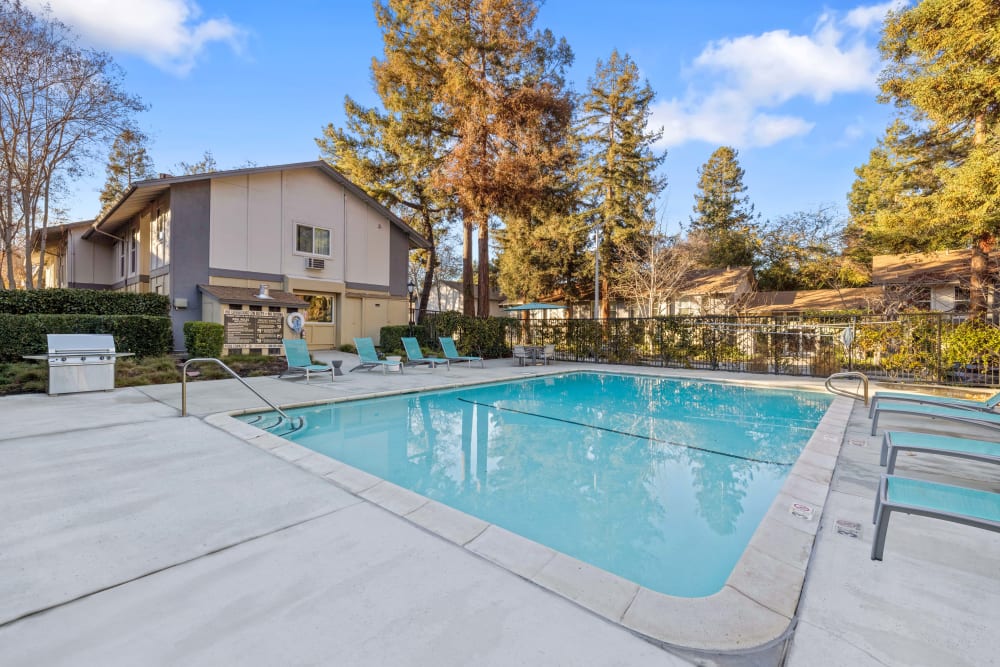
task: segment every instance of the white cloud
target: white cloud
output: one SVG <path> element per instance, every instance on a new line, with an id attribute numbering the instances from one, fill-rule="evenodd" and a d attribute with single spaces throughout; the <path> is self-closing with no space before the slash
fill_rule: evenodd
<path id="1" fill-rule="evenodd" d="M 858 30 L 867 30 L 871 28 L 880 27 L 888 12 L 900 9 L 909 3 L 905 0 L 892 0 L 878 5 L 858 7 L 848 12 L 844 20 L 845 25 Z"/>
<path id="2" fill-rule="evenodd" d="M 828 102 L 837 94 L 875 91 L 880 62 L 877 50 L 865 34 L 868 27 L 882 18 L 894 3 L 855 8 L 843 18 L 829 13 L 822 15 L 810 35 L 796 35 L 784 30 L 719 40 L 708 44 L 692 63 L 690 69 L 691 87 L 684 96 L 659 103 L 653 110 L 651 125 L 665 127 L 661 145 L 666 147 L 693 141 L 739 146 L 767 146 L 811 131 L 815 123 L 799 116 L 780 113 L 780 106 L 797 99 L 807 99 L 819 104 Z"/>
<path id="3" fill-rule="evenodd" d="M 98 48 L 137 54 L 160 68 L 179 75 L 188 73 L 206 47 L 213 42 L 223 42 L 239 54 L 247 32 L 226 18 L 212 18 L 201 20 L 201 9 L 191 0 L 49 0 L 26 0 L 25 4 L 35 10 L 42 10 L 46 5 L 51 8 L 53 15 L 76 30 L 84 40 Z"/>

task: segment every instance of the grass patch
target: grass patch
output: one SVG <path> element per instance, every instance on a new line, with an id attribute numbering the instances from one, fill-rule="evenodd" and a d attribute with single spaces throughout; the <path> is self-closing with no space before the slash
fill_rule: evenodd
<path id="1" fill-rule="evenodd" d="M 171 356 L 142 357 L 123 357 L 116 362 L 115 386 L 119 388 L 180 382 L 183 361 Z M 48 366 L 42 362 L 0 362 L 0 395 L 31 393 L 46 393 L 48 389 Z M 278 375 L 288 367 L 283 356 L 243 355 L 233 355 L 222 360 L 241 377 Z M 210 363 L 189 366 L 189 381 L 224 379 L 231 377 L 222 368 Z"/>
<path id="2" fill-rule="evenodd" d="M 46 393 L 48 388 L 48 372 L 46 364 L 35 362 L 11 362 L 9 363 L 0 363 L 0 395 L 31 393 Z"/>

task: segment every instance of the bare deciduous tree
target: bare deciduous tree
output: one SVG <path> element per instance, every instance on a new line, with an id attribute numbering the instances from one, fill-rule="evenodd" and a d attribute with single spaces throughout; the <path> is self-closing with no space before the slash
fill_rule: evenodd
<path id="1" fill-rule="evenodd" d="M 615 295 L 634 306 L 636 316 L 645 317 L 660 315 L 662 306 L 674 300 L 683 288 L 685 279 L 696 265 L 698 256 L 691 245 L 681 240 L 679 236 L 653 234 L 637 244 L 622 249 L 618 269 L 619 276 L 615 284 Z"/>
<path id="2" fill-rule="evenodd" d="M 121 72 L 106 53 L 79 48 L 68 27 L 47 14 L 36 17 L 17 0 L 0 0 L 0 197 L 3 211 L 0 215 L 0 250 L 5 253 L 8 286 L 16 284 L 12 248 L 23 242 L 25 288 L 33 288 L 35 284 L 30 244 L 34 233 L 47 227 L 59 178 L 76 174 L 98 146 L 104 145 L 130 124 L 133 114 L 144 108 L 140 101 L 121 89 Z M 45 234 L 41 234 L 40 252 L 44 255 Z"/>

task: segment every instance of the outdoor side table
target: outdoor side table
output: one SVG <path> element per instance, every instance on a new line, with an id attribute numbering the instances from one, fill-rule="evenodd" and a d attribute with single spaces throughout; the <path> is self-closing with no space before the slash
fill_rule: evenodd
<path id="1" fill-rule="evenodd" d="M 343 373 L 341 369 L 342 364 L 344 360 L 331 360 L 330 364 L 333 371 L 333 376 L 343 376 Z"/>

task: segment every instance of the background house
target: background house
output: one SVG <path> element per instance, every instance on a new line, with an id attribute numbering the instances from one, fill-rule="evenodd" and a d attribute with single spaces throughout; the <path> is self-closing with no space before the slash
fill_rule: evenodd
<path id="1" fill-rule="evenodd" d="M 964 311 L 968 309 L 971 283 L 971 265 L 972 251 L 968 249 L 933 252 L 874 256 L 872 262 L 872 283 L 885 289 L 887 302 L 922 310 L 941 311 Z M 992 283 L 984 296 L 988 305 L 992 307 L 995 302 Z M 995 278 L 998 268 L 997 258 L 990 256 L 990 272 Z"/>
<path id="2" fill-rule="evenodd" d="M 752 315 L 797 315 L 807 312 L 832 312 L 850 310 L 869 312 L 880 312 L 884 305 L 884 292 L 882 287 L 862 287 L 854 288 L 760 292 L 753 294 L 742 313 Z"/>
<path id="3" fill-rule="evenodd" d="M 46 287 L 64 287 L 88 289 L 107 289 L 112 282 L 112 260 L 111 249 L 107 246 L 84 241 L 82 237 L 93 226 L 93 219 L 48 227 L 43 231 L 37 230 L 33 239 L 33 264 L 41 268 L 44 275 L 44 283 Z M 45 259 L 40 257 L 42 233 L 45 237 Z"/>
<path id="4" fill-rule="evenodd" d="M 463 312 L 464 299 L 461 281 L 447 280 L 436 280 L 433 284 L 428 300 L 428 312 L 441 312 L 448 311 Z M 501 305 L 506 302 L 506 297 L 496 290 L 491 288 L 489 312 L 490 316 L 500 316 L 504 314 Z M 474 291 L 474 297 L 478 313 L 478 291 Z"/>
<path id="5" fill-rule="evenodd" d="M 731 314 L 741 310 L 753 294 L 756 285 L 751 266 L 694 270 L 683 280 L 684 286 L 673 299 L 664 305 L 664 314 L 698 316 Z"/>
<path id="6" fill-rule="evenodd" d="M 63 251 L 47 253 L 46 260 L 67 268 L 57 284 L 167 294 L 171 299 L 175 347 L 183 347 L 182 324 L 192 320 L 216 321 L 227 325 L 227 346 L 266 351 L 280 350 L 280 337 L 294 335 L 283 317 L 292 310 L 308 315 L 303 334 L 311 347 L 328 348 L 350 341 L 355 335 L 378 337 L 381 326 L 408 321 L 407 269 L 409 249 L 427 247 L 425 239 L 323 161 L 311 162 L 153 179 L 134 183 L 113 206 L 78 234 L 69 229 Z M 270 298 L 257 298 L 264 284 Z"/>

